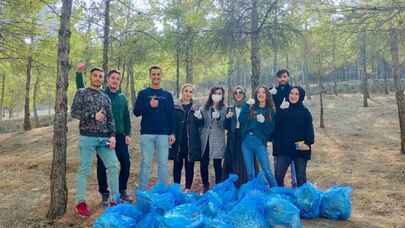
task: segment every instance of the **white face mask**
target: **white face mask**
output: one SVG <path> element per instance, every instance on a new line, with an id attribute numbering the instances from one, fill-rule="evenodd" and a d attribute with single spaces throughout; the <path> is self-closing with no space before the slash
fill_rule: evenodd
<path id="1" fill-rule="evenodd" d="M 222 99 L 222 95 L 214 94 L 213 93 L 212 98 L 213 102 L 217 103 L 221 101 Z"/>

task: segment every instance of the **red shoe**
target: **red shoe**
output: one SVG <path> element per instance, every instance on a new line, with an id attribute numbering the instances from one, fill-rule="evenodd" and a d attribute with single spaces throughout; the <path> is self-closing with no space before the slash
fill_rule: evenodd
<path id="1" fill-rule="evenodd" d="M 90 216 L 91 214 L 90 210 L 88 209 L 87 204 L 83 201 L 76 205 L 75 210 L 76 214 L 81 217 L 84 218 L 86 218 Z"/>
<path id="2" fill-rule="evenodd" d="M 120 198 L 120 200 L 124 202 L 129 202 L 130 203 L 133 201 L 129 198 L 131 197 L 125 192 L 123 193 L 121 193 Z"/>

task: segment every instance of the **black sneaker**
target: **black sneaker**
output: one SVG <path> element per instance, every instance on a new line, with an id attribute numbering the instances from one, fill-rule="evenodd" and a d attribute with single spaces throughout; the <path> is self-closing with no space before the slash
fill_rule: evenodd
<path id="1" fill-rule="evenodd" d="M 109 207 L 110 203 L 109 202 L 109 195 L 108 193 L 104 193 L 100 196 L 102 196 L 102 201 L 101 203 L 104 208 L 105 208 Z"/>

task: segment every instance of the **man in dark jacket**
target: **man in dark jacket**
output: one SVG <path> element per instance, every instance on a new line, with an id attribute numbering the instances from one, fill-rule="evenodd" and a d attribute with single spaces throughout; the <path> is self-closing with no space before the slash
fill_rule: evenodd
<path id="1" fill-rule="evenodd" d="M 278 86 L 274 87 L 270 90 L 270 93 L 273 94 L 273 99 L 276 109 L 276 116 L 280 115 L 280 111 L 289 107 L 288 97 L 291 89 L 292 87 L 289 83 L 289 75 L 290 77 L 288 70 L 284 69 L 278 71 L 276 75 L 277 79 Z M 297 182 L 296 180 L 296 176 L 294 164 L 294 160 L 291 163 L 291 183 L 293 187 L 295 187 Z M 273 143 L 273 154 L 274 164 L 274 168 L 275 170 L 277 166 L 277 162 L 278 150 L 277 146 Z M 273 133 L 277 135 L 277 130 Z"/>
<path id="2" fill-rule="evenodd" d="M 119 91 L 119 87 L 121 79 L 121 75 L 119 71 L 115 70 L 111 70 L 107 76 L 107 88 L 102 91 L 110 98 L 112 106 L 112 111 L 116 128 L 116 146 L 115 151 L 120 164 L 119 183 L 119 188 L 121 199 L 125 201 L 130 201 L 129 195 L 127 193 L 127 185 L 130 173 L 130 159 L 128 146 L 131 142 L 131 123 L 128 106 L 128 101 L 125 95 Z M 108 206 L 108 201 L 110 193 L 108 187 L 106 169 L 104 164 L 97 154 L 97 176 L 99 187 L 99 191 L 102 197 L 102 202 L 103 206 Z M 77 65 L 76 80 L 76 85 L 78 90 L 84 88 L 83 72 L 85 69 L 85 65 L 81 63 Z"/>

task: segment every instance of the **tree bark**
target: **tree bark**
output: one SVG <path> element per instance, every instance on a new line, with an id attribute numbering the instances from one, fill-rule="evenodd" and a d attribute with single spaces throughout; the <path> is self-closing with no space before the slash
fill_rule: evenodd
<path id="1" fill-rule="evenodd" d="M 258 21 L 258 17 L 257 0 L 252 0 L 251 21 L 251 91 L 253 95 L 256 89 L 259 85 L 260 75 L 260 65 L 259 40 Z"/>
<path id="2" fill-rule="evenodd" d="M 131 99 L 132 105 L 134 105 L 136 100 L 135 82 L 134 75 L 133 64 L 130 64 L 130 68 L 128 69 L 128 73 L 130 80 L 130 89 Z"/>
<path id="3" fill-rule="evenodd" d="M 187 30 L 188 37 L 187 38 L 187 43 L 185 53 L 186 51 L 185 65 L 186 63 L 186 83 L 193 83 L 193 43 L 194 43 L 193 38 L 192 29 L 190 26 Z"/>
<path id="4" fill-rule="evenodd" d="M 387 96 L 389 93 L 388 78 L 388 63 L 383 59 L 382 58 L 383 64 L 383 69 L 384 85 L 384 91 Z"/>
<path id="5" fill-rule="evenodd" d="M 180 96 L 180 52 L 179 48 L 180 48 L 178 44 L 178 41 L 176 41 L 176 94 L 178 99 Z"/>
<path id="6" fill-rule="evenodd" d="M 5 90 L 6 76 L 5 74 L 4 74 L 2 74 L 1 92 L 0 107 L 0 122 L 3 118 L 4 108 Z"/>
<path id="7" fill-rule="evenodd" d="M 66 161 L 67 139 L 67 93 L 69 74 L 70 30 L 70 21 L 72 9 L 72 0 L 62 0 L 62 4 L 60 24 L 58 39 L 58 50 L 57 71 L 56 88 L 55 111 L 54 123 L 53 144 L 53 156 L 50 180 L 50 204 L 47 216 L 52 221 L 63 216 L 66 211 L 68 196 L 68 191 L 66 183 Z"/>
<path id="8" fill-rule="evenodd" d="M 33 107 L 34 117 L 35 127 L 40 127 L 40 123 L 38 114 L 37 103 L 38 93 L 40 82 L 39 77 L 39 73 L 35 80 L 33 94 Z"/>
<path id="9" fill-rule="evenodd" d="M 399 119 L 400 130 L 401 146 L 401 154 L 405 154 L 405 98 L 403 89 L 400 82 L 400 75 L 399 44 L 398 30 L 395 28 L 390 28 L 390 47 L 392 59 L 392 72 L 394 80 L 395 91 L 395 95 L 397 103 Z"/>
<path id="10" fill-rule="evenodd" d="M 32 75 L 32 65 L 33 59 L 31 53 L 30 53 L 27 59 L 26 72 L 26 78 L 25 93 L 24 112 L 24 122 L 23 126 L 25 131 L 31 130 L 32 129 L 30 115 L 30 91 Z"/>
<path id="11" fill-rule="evenodd" d="M 110 43 L 109 35 L 110 31 L 110 4 L 111 0 L 105 0 L 104 3 L 105 3 L 104 20 L 104 28 L 103 47 L 103 69 L 105 77 L 104 78 L 104 84 L 105 86 L 107 82 L 106 77 L 108 73 L 108 61 L 109 63 L 108 51 Z"/>
<path id="12" fill-rule="evenodd" d="M 362 80 L 362 84 L 363 102 L 363 107 L 368 107 L 368 97 L 369 99 L 368 84 L 367 66 L 366 53 L 366 32 L 362 30 L 359 34 L 359 46 L 360 50 L 359 51 L 360 71 L 360 76 Z"/>

